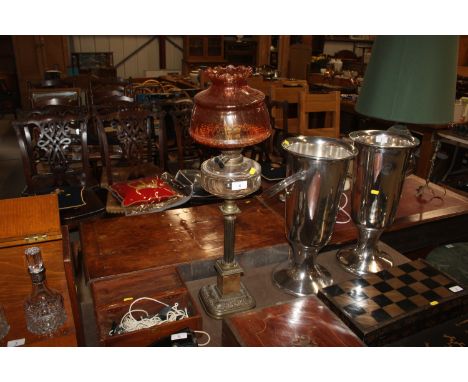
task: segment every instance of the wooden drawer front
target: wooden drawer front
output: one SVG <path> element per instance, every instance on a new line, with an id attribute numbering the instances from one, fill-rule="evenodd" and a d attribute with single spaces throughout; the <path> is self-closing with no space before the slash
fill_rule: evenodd
<path id="1" fill-rule="evenodd" d="M 109 306 L 115 304 L 119 304 L 123 298 L 131 298 L 135 299 L 141 297 L 157 294 L 162 294 L 172 290 L 186 290 L 175 268 L 171 267 L 170 268 L 160 269 L 157 270 L 153 269 L 145 270 L 94 282 L 91 285 L 93 297 L 94 305 L 98 308 Z"/>
<path id="2" fill-rule="evenodd" d="M 107 279 L 97 280 L 90 284 L 94 303 L 99 339 L 102 346 L 147 346 L 158 340 L 184 328 L 200 329 L 202 325 L 202 318 L 182 281 L 174 267 L 159 269 L 149 269 L 118 276 Z M 119 324 L 123 316 L 128 310 L 132 301 L 142 297 L 148 297 L 156 299 L 172 306 L 176 301 L 179 305 L 179 309 L 188 309 L 189 318 L 119 335 L 108 335 L 114 323 Z M 145 300 L 134 305 L 133 309 L 144 309 L 150 314 L 155 314 L 165 306 L 149 300 Z"/>
<path id="3" fill-rule="evenodd" d="M 122 301 L 122 304 L 110 306 L 97 310 L 96 315 L 100 343 L 104 346 L 150 346 L 152 343 L 179 331 L 185 328 L 190 328 L 193 330 L 200 330 L 202 326 L 202 319 L 194 303 L 187 290 L 183 291 L 171 292 L 163 295 L 155 294 L 147 296 L 158 300 L 172 306 L 177 302 L 179 309 L 187 308 L 189 318 L 154 326 L 153 327 L 123 334 L 111 335 L 109 333 L 114 323 L 119 324 L 122 317 L 127 312 L 132 301 Z M 134 305 L 134 309 L 136 308 L 145 310 L 151 315 L 155 314 L 161 310 L 164 306 L 152 301 L 147 300 Z"/>

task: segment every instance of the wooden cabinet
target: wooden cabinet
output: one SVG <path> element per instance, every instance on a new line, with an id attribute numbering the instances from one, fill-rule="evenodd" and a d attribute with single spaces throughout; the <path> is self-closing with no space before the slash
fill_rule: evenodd
<path id="1" fill-rule="evenodd" d="M 218 64 L 222 64 L 225 62 L 224 55 L 224 45 L 223 36 L 186 36 L 184 39 L 184 50 L 183 69 L 185 73 L 189 72 L 192 67 L 203 65 Z"/>
<path id="2" fill-rule="evenodd" d="M 239 41 L 232 40 L 230 41 L 225 41 L 224 44 L 225 58 L 228 63 L 234 65 L 256 66 L 257 50 L 257 42 L 249 40 Z"/>
<path id="3" fill-rule="evenodd" d="M 12 40 L 11 36 L 0 36 L 0 113 L 7 112 L 14 112 L 19 105 L 18 87 L 17 83 L 15 59 Z"/>
<path id="4" fill-rule="evenodd" d="M 65 77 L 69 65 L 68 38 L 65 36 L 47 35 L 49 36 L 13 36 L 13 42 L 19 87 L 23 109 L 28 106 L 28 97 L 27 86 L 28 82 L 40 82 L 44 77 L 44 71 L 53 69 L 61 71 Z"/>
<path id="5" fill-rule="evenodd" d="M 457 74 L 460 76 L 464 77 L 468 77 L 468 36 L 464 35 L 465 36 L 460 36 L 459 42 L 458 63 L 458 69 Z"/>

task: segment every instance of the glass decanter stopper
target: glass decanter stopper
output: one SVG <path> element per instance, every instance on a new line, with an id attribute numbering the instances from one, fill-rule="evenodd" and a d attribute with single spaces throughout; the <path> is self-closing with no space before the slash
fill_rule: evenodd
<path id="1" fill-rule="evenodd" d="M 25 252 L 29 272 L 32 282 L 32 293 L 25 301 L 24 306 L 27 328 L 30 332 L 41 335 L 46 334 L 51 334 L 57 330 L 66 320 L 66 315 L 62 296 L 56 291 L 49 288 L 46 281 L 45 268 L 42 261 L 41 250 L 39 247 L 29 247 Z"/>

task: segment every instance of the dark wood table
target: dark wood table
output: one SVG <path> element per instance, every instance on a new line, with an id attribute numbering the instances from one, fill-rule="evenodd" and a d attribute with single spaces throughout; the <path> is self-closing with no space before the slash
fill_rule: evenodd
<path id="1" fill-rule="evenodd" d="M 171 210 L 156 214 L 122 217 L 87 222 L 81 225 L 80 231 L 85 273 L 88 281 L 99 279 L 150 268 L 174 267 L 185 263 L 222 257 L 224 240 L 223 219 L 218 203 Z M 450 242 L 466 239 L 468 234 L 465 228 L 468 221 L 468 199 L 449 190 L 442 199 L 433 199 L 427 203 L 417 199 L 416 189 L 425 183 L 423 179 L 413 175 L 408 177 L 405 183 L 395 221 L 382 236 L 382 240 L 402 253 L 406 253 Z M 266 201 L 259 196 L 238 201 L 241 212 L 237 217 L 235 247 L 237 253 L 286 243 L 284 227 L 284 205 L 276 196 Z M 357 239 L 357 230 L 353 222 L 345 224 L 336 224 L 329 246 L 336 246 L 349 243 Z M 441 187 L 431 184 L 436 194 L 441 196 L 445 193 Z M 344 220 L 340 213 L 337 220 Z M 349 202 L 346 208 L 350 212 Z"/>
<path id="2" fill-rule="evenodd" d="M 223 217 L 218 204 L 209 204 L 195 207 L 170 210 L 161 213 L 113 218 L 86 223 L 82 225 L 80 231 L 86 278 L 89 281 L 151 268 L 173 267 L 185 263 L 222 257 L 224 244 Z M 242 213 L 237 217 L 235 246 L 237 252 L 241 252 L 273 245 L 285 242 L 283 218 L 254 198 L 238 201 Z"/>
<path id="3" fill-rule="evenodd" d="M 108 291 L 111 284 L 114 298 L 125 297 L 125 287 L 129 282 L 124 280 L 140 279 L 140 274 L 152 272 L 159 281 L 172 280 L 181 276 L 194 299 L 198 303 L 193 283 L 205 281 L 215 275 L 213 269 L 214 260 L 222 257 L 224 240 L 223 217 L 218 203 L 182 208 L 154 214 L 113 218 L 83 223 L 80 231 L 85 277 L 92 290 L 95 314 L 101 321 L 97 324 L 104 328 L 109 326 L 107 315 L 114 307 L 100 296 L 101 291 Z M 413 251 L 432 245 L 437 245 L 458 237 L 466 238 L 467 232 L 465 228 L 468 223 L 468 199 L 450 191 L 441 199 L 422 202 L 416 198 L 416 189 L 425 182 L 416 176 L 409 176 L 405 183 L 400 204 L 395 222 L 381 238 L 389 245 Z M 249 257 L 250 265 L 255 264 L 243 277 L 246 284 L 251 280 L 259 282 L 259 278 L 251 274 L 251 270 L 268 264 L 272 266 L 281 259 L 277 256 L 269 263 L 265 261 L 277 247 L 282 250 L 280 256 L 287 256 L 287 243 L 285 234 L 283 212 L 284 204 L 276 197 L 264 201 L 261 195 L 240 200 L 238 204 L 242 212 L 238 216 L 236 226 L 235 248 L 236 254 L 242 254 L 241 258 Z M 351 242 L 357 238 L 357 231 L 353 223 L 336 225 L 330 244 L 323 252 Z M 276 296 L 273 292 L 265 301 L 266 288 L 259 286 L 263 303 Z M 437 195 L 443 195 L 443 190 L 437 186 L 433 186 Z M 275 291 L 283 296 L 275 301 L 288 301 L 283 292 Z M 248 270 L 249 264 L 239 261 L 244 268 Z M 221 340 L 219 335 L 213 340 L 220 345 Z M 204 324 L 207 319 L 202 311 Z M 119 285 L 123 288 L 120 294 Z M 141 285 L 142 290 L 148 287 Z"/>
<path id="4" fill-rule="evenodd" d="M 435 246 L 451 242 L 468 240 L 468 232 L 465 228 L 468 223 L 468 198 L 432 183 L 429 184 L 437 197 L 441 195 L 442 199 L 437 198 L 427 201 L 430 195 L 425 192 L 423 201 L 416 196 L 417 188 L 425 185 L 425 181 L 418 176 L 410 175 L 405 180 L 399 205 L 394 222 L 382 235 L 382 240 L 400 252 L 405 254 L 426 249 L 431 249 Z M 356 241 L 358 232 L 353 222 L 343 224 L 335 224 L 333 235 L 329 243 L 330 248 Z M 264 203 L 275 212 L 282 217 L 284 213 L 284 204 L 277 198 L 273 198 Z M 339 211 L 337 221 L 345 221 L 345 216 Z M 350 214 L 351 210 L 349 201 L 345 209 Z M 346 193 L 349 200 L 351 196 L 349 189 Z"/>
<path id="5" fill-rule="evenodd" d="M 271 281 L 271 275 L 276 265 L 247 269 L 243 281 L 258 303 L 255 309 L 224 318 L 222 323 L 206 316 L 202 310 L 204 329 L 210 331 L 213 341 L 213 346 L 288 346 L 363 346 L 362 342 L 353 333 L 326 305 L 315 296 L 311 296 L 304 298 L 296 298 L 275 287 Z M 336 251 L 320 252 L 316 262 L 328 269 L 333 278 L 333 284 L 339 283 L 356 278 L 341 267 L 336 259 Z M 396 265 L 406 263 L 408 259 L 384 244 L 380 243 L 380 248 L 391 255 Z M 195 297 L 198 289 L 210 279 L 203 279 L 186 283 Z M 217 335 L 221 336 L 220 340 Z"/>

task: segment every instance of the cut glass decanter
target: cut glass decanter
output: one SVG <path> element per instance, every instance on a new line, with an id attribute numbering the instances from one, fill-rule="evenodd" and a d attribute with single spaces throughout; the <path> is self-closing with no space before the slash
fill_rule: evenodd
<path id="1" fill-rule="evenodd" d="M 66 313 L 64 308 L 63 297 L 56 291 L 48 287 L 46 279 L 45 270 L 42 259 L 41 250 L 39 247 L 31 247 L 25 250 L 25 254 L 28 266 L 28 270 L 32 281 L 32 293 L 25 301 L 24 306 L 27 328 L 30 332 L 41 335 L 49 335 L 55 332 L 66 320 Z"/>

